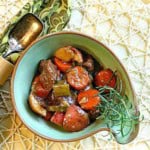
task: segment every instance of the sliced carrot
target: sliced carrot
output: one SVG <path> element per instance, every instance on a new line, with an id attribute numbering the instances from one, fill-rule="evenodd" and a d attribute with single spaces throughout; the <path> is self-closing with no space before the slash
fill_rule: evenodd
<path id="1" fill-rule="evenodd" d="M 71 63 L 64 62 L 61 60 L 55 57 L 54 58 L 54 62 L 57 67 L 61 72 L 65 72 L 71 68 L 72 67 Z"/>
<path id="2" fill-rule="evenodd" d="M 75 66 L 75 67 L 69 70 L 69 72 L 67 72 L 67 81 L 74 89 L 78 90 L 82 90 L 90 83 L 90 79 L 88 73 L 83 67 L 79 66 Z"/>
<path id="3" fill-rule="evenodd" d="M 114 88 L 116 84 L 116 77 L 113 72 L 113 71 L 109 69 L 104 69 L 106 70 L 102 70 L 97 73 L 94 79 L 95 85 L 98 86 L 105 86 L 106 85 L 111 87 Z"/>
<path id="4" fill-rule="evenodd" d="M 100 102 L 100 97 L 98 95 L 99 91 L 98 93 L 98 90 L 94 89 L 88 89 L 90 90 L 82 91 L 78 94 L 78 95 L 77 99 L 79 104 L 80 104 L 81 108 L 85 109 L 86 110 L 91 110 L 95 108 Z"/>

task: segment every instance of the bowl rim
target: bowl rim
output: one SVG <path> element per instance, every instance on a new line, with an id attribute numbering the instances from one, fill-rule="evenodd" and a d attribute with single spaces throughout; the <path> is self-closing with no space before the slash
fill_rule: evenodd
<path id="1" fill-rule="evenodd" d="M 18 66 L 20 63 L 25 54 L 26 54 L 33 45 L 42 40 L 46 38 L 51 37 L 56 35 L 69 34 L 77 35 L 84 37 L 93 41 L 97 43 L 103 47 L 110 53 L 112 54 L 114 58 L 118 61 L 119 64 L 122 68 L 126 75 L 129 85 L 130 85 L 133 96 L 133 100 L 132 100 L 134 104 L 135 108 L 135 114 L 137 115 L 139 114 L 139 110 L 134 89 L 132 85 L 131 80 L 123 64 L 113 51 L 104 44 L 98 40 L 84 33 L 71 31 L 59 31 L 61 32 L 51 33 L 38 38 L 29 45 L 21 54 L 21 55 L 17 61 L 14 68 L 11 79 L 10 83 L 11 83 L 10 89 L 10 93 L 13 105 L 18 116 L 22 122 L 27 128 L 28 129 L 35 134 L 47 140 L 50 140 L 56 142 L 71 142 L 83 139 L 93 135 L 93 134 L 97 133 L 101 131 L 110 131 L 110 129 L 108 128 L 102 128 L 91 132 L 81 136 L 77 138 L 67 139 L 68 140 L 61 139 L 57 140 L 59 139 L 52 138 L 48 136 L 37 133 L 38 132 L 34 129 L 30 127 L 26 124 L 26 122 L 21 116 L 17 108 L 14 95 L 14 81 L 16 73 Z M 130 136 L 129 141 L 130 142 L 137 136 L 139 129 L 139 124 L 137 124 L 136 127 L 136 133 L 134 130 L 133 132 Z"/>

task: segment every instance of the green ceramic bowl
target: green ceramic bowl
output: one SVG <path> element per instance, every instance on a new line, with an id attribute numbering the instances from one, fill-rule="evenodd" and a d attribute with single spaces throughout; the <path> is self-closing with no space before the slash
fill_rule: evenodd
<path id="1" fill-rule="evenodd" d="M 100 131 L 105 130 L 111 130 L 107 128 L 106 120 L 98 120 L 93 123 L 89 126 L 83 130 L 78 132 L 67 132 L 59 128 L 51 123 L 46 121 L 34 113 L 32 111 L 29 107 L 28 102 L 28 98 L 31 86 L 31 83 L 36 72 L 40 60 L 50 58 L 57 49 L 61 47 L 71 45 L 81 49 L 92 55 L 97 61 L 104 65 L 104 67 L 109 68 L 113 70 L 117 70 L 119 73 L 125 86 L 124 85 L 125 92 L 131 101 L 134 106 L 135 113 L 138 113 L 134 92 L 128 75 L 125 69 L 121 63 L 113 53 L 112 51 L 108 49 L 108 48 L 98 41 L 88 36 L 79 33 L 69 32 L 59 32 L 61 33 L 51 34 L 43 37 L 39 39 L 30 45 L 20 58 L 17 63 L 14 70 L 11 82 L 11 94 L 14 106 L 18 115 L 25 125 L 32 131 L 38 135 L 47 139 L 54 141 L 62 141 L 60 142 L 69 141 L 73 141 L 85 138 Z M 138 125 L 132 127 L 130 132 L 125 136 L 121 136 L 117 134 L 117 128 L 113 128 L 111 129 L 118 143 L 127 143 L 134 139 L 138 132 Z"/>

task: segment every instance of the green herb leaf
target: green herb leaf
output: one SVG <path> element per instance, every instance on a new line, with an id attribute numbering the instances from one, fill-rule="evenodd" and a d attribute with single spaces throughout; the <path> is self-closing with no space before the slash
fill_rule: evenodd
<path id="1" fill-rule="evenodd" d="M 128 98 L 127 95 L 123 95 L 123 97 L 116 89 L 106 86 L 102 87 L 98 87 L 99 93 L 100 99 L 101 97 L 101 102 L 97 107 L 97 109 L 99 109 L 101 113 L 101 116 L 96 119 L 98 119 L 102 118 L 107 120 L 107 125 L 112 131 L 114 127 L 117 128 L 117 133 L 115 134 L 121 134 L 124 138 L 124 136 L 128 135 L 135 125 L 139 123 L 139 114 L 137 115 L 132 103 Z"/>

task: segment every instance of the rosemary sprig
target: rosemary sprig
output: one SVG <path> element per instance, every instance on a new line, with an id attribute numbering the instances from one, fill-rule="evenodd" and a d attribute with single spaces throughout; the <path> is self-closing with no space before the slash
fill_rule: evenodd
<path id="1" fill-rule="evenodd" d="M 139 123 L 139 114 L 138 116 L 135 112 L 135 107 L 134 109 L 132 102 L 128 99 L 129 98 L 125 95 L 122 96 L 116 89 L 106 86 L 102 87 L 98 87 L 99 93 L 100 99 L 101 97 L 101 102 L 98 106 L 97 109 L 99 109 L 101 113 L 100 117 L 99 117 L 96 119 L 102 118 L 107 120 L 107 124 L 108 128 L 112 129 L 113 131 L 114 127 L 116 129 L 115 132 L 117 134 L 121 134 L 122 137 L 127 136 L 134 127 L 135 125 Z"/>

